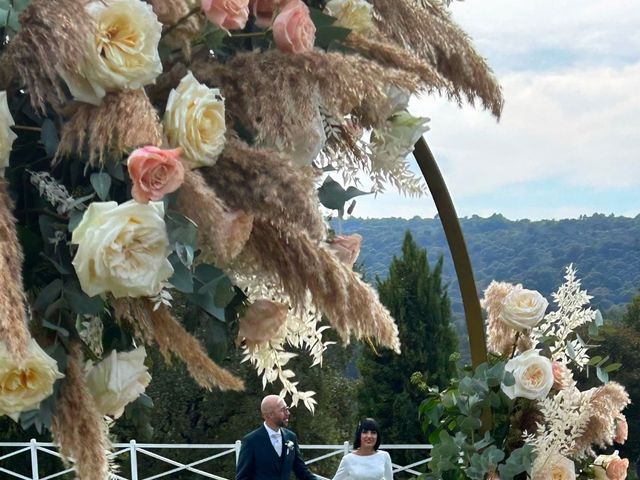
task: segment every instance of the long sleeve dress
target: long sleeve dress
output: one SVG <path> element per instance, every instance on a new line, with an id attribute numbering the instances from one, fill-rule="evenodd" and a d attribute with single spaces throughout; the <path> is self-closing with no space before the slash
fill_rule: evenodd
<path id="1" fill-rule="evenodd" d="M 366 456 L 357 455 L 353 453 L 346 454 L 342 459 L 333 480 L 393 480 L 392 465 L 390 457 L 388 453 L 384 451 L 378 450 L 374 454 Z"/>

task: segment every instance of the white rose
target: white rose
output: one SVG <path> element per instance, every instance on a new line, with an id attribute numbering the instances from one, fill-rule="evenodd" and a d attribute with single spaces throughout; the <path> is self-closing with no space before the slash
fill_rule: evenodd
<path id="1" fill-rule="evenodd" d="M 371 136 L 372 154 L 372 159 L 376 169 L 395 168 L 397 161 L 403 159 L 412 152 L 415 144 L 425 131 L 429 130 L 428 124 L 430 118 L 422 117 L 415 117 L 406 111 L 401 111 L 392 115 L 387 122 L 386 128 L 373 131 Z"/>
<path id="2" fill-rule="evenodd" d="M 504 370 L 511 372 L 515 379 L 515 384 L 510 386 L 502 384 L 501 388 L 508 397 L 512 399 L 519 397 L 531 399 L 541 399 L 547 396 L 554 383 L 554 379 L 552 367 L 552 362 L 547 358 L 539 355 L 538 350 L 533 349 L 525 352 L 508 361 Z"/>
<path id="3" fill-rule="evenodd" d="M 87 12 L 95 20 L 97 29 L 95 37 L 87 39 L 86 51 L 83 60 L 76 71 L 59 71 L 61 76 L 67 84 L 72 94 L 77 100 L 98 105 L 107 92 L 125 89 L 138 89 L 153 82 L 162 71 L 162 66 L 158 51 L 158 46 L 161 36 L 162 25 L 158 20 L 150 5 L 140 0 L 96 0 L 86 5 Z"/>
<path id="4" fill-rule="evenodd" d="M 373 16 L 373 5 L 365 0 L 331 0 L 326 4 L 325 9 L 326 13 L 337 18 L 336 25 L 342 27 L 347 28 L 355 32 L 363 35 L 369 33 L 374 29 Z"/>
<path id="5" fill-rule="evenodd" d="M 40 402 L 52 394 L 55 381 L 60 378 L 65 377 L 58 370 L 57 362 L 42 349 L 35 340 L 31 339 L 26 353 L 22 359 L 17 360 L 10 353 L 4 343 L 0 341 L 0 415 L 8 415 L 16 422 L 21 412 L 29 411 L 39 408 Z"/>
<path id="6" fill-rule="evenodd" d="M 183 159 L 189 168 L 194 168 L 213 165 L 224 148 L 226 127 L 224 98 L 220 94 L 220 90 L 210 88 L 198 82 L 190 71 L 181 81 L 177 88 L 171 91 L 168 100 L 163 123 L 168 142 L 173 147 L 181 147 L 183 151 Z"/>
<path id="7" fill-rule="evenodd" d="M 151 202 L 147 204 L 140 204 L 132 200 L 119 205 L 115 202 L 95 202 L 90 204 L 81 221 L 72 234 L 72 243 L 79 245 L 73 263 L 83 291 L 90 296 L 111 292 L 116 298 L 125 297 L 154 296 L 162 290 L 162 283 L 172 275 L 173 269 L 167 258 L 169 251 L 169 246 L 165 223 L 163 218 L 164 207 L 162 202 Z"/>
<path id="8" fill-rule="evenodd" d="M 535 327 L 542 319 L 548 306 L 548 301 L 537 291 L 524 289 L 519 286 L 511 291 L 505 298 L 500 318 L 504 323 L 517 330 L 521 331 Z"/>
<path id="9" fill-rule="evenodd" d="M 126 405 L 136 400 L 145 390 L 151 380 L 151 375 L 147 372 L 147 368 L 144 364 L 146 353 L 144 346 L 128 352 L 117 352 L 113 350 L 110 355 L 96 365 L 88 364 L 89 369 L 86 374 L 86 383 L 94 398 L 98 411 L 105 415 L 109 415 L 117 419 L 123 414 Z"/>
<path id="10" fill-rule="evenodd" d="M 6 91 L 2 91 L 0 94 L 0 176 L 4 176 L 4 170 L 8 167 L 10 154 L 12 148 L 12 144 L 17 137 L 17 135 L 9 128 L 15 124 L 8 107 Z"/>

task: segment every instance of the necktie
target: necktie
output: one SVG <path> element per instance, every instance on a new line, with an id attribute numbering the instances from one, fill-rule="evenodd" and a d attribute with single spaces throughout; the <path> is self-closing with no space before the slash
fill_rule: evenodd
<path id="1" fill-rule="evenodd" d="M 273 444 L 277 454 L 280 456 L 282 452 L 281 445 L 281 435 L 282 434 L 279 433 L 275 434 L 270 434 L 272 441 Z"/>

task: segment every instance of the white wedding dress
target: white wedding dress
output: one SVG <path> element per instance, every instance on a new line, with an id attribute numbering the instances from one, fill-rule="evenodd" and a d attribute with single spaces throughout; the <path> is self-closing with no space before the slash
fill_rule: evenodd
<path id="1" fill-rule="evenodd" d="M 378 450 L 374 454 L 366 456 L 362 456 L 351 453 L 344 456 L 341 461 L 333 480 L 393 480 L 392 465 L 390 457 L 388 453 L 384 451 Z"/>

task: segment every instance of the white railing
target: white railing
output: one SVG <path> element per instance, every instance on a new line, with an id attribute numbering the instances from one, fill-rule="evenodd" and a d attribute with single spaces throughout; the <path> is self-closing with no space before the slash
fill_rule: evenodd
<path id="1" fill-rule="evenodd" d="M 239 440 L 231 444 L 160 444 L 140 443 L 132 440 L 128 443 L 113 443 L 113 449 L 109 454 L 109 458 L 130 471 L 130 476 L 126 476 L 121 472 L 114 473 L 111 477 L 115 480 L 153 480 L 161 478 L 169 479 L 179 472 L 188 472 L 194 475 L 190 478 L 208 478 L 218 480 L 228 480 L 228 479 L 205 470 L 203 464 L 232 455 L 237 463 L 241 444 Z M 45 480 L 60 478 L 75 471 L 73 464 L 66 468 L 61 466 L 59 472 L 40 471 L 39 459 L 47 455 L 62 460 L 57 444 L 38 442 L 33 439 L 29 442 L 0 442 L 0 453 L 10 450 L 0 456 L 0 478 L 15 478 L 23 480 Z M 431 461 L 426 455 L 433 446 L 408 444 L 406 445 L 383 445 L 379 448 L 390 452 L 393 460 L 393 451 L 425 451 L 425 458 L 405 466 L 393 463 L 394 475 L 400 473 L 411 476 L 419 476 L 421 472 L 415 469 Z M 332 457 L 345 455 L 350 449 L 349 442 L 343 444 L 329 445 L 299 445 L 302 450 L 327 452 L 315 457 L 305 454 L 306 463 L 313 472 L 315 464 Z M 206 451 L 207 455 L 197 460 L 185 464 L 159 454 L 157 450 L 183 450 L 185 449 Z M 144 476 L 144 472 L 139 471 L 138 459 L 143 456 L 148 457 L 168 465 L 168 470 L 151 476 Z M 6 468 L 8 459 L 15 459 L 20 455 L 26 456 L 27 471 L 29 464 L 31 471 L 19 473 Z M 117 461 L 123 455 L 128 455 L 129 460 Z M 328 480 L 324 476 L 317 475 L 319 479 Z M 214 466 L 209 466 L 206 470 L 211 470 Z"/>

